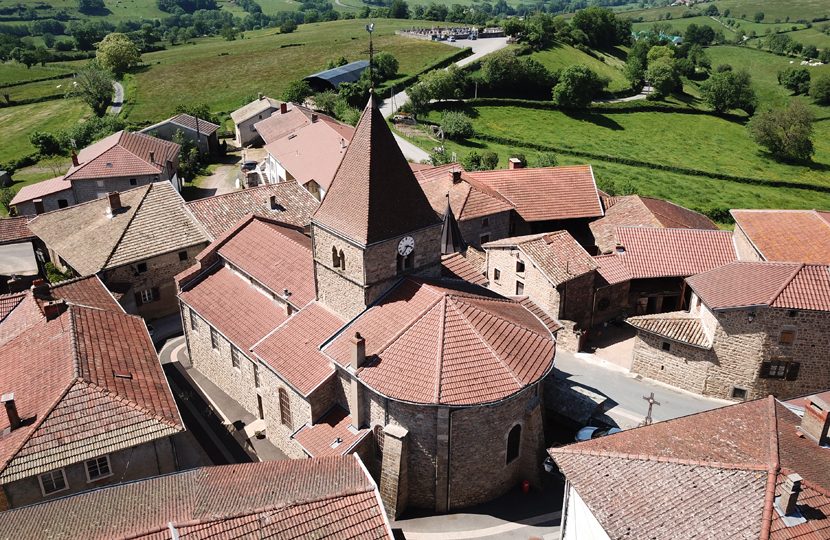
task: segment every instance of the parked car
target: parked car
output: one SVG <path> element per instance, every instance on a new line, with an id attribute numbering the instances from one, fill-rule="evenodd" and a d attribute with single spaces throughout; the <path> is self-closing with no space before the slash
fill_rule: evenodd
<path id="1" fill-rule="evenodd" d="M 592 426 L 587 426 L 580 429 L 577 433 L 575 439 L 576 442 L 581 442 L 606 436 L 621 432 L 622 430 L 616 427 L 604 428 Z"/>
<path id="2" fill-rule="evenodd" d="M 455 36 L 450 36 L 449 38 L 449 42 L 456 42 L 456 40 Z"/>

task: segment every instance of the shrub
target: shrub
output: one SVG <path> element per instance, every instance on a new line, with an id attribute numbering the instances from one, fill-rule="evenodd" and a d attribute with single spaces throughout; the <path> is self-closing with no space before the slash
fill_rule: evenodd
<path id="1" fill-rule="evenodd" d="M 784 70 L 779 72 L 777 78 L 779 84 L 784 86 L 796 95 L 809 93 L 810 88 L 810 82 L 811 78 L 810 73 L 806 68 L 797 68 L 789 67 Z"/>
<path id="2" fill-rule="evenodd" d="M 538 155 L 535 162 L 535 167 L 552 167 L 558 165 L 558 159 L 556 155 L 552 152 L 543 152 Z"/>
<path id="3" fill-rule="evenodd" d="M 293 33 L 297 28 L 297 23 L 292 19 L 286 19 L 280 27 L 280 32 L 284 34 Z"/>
<path id="4" fill-rule="evenodd" d="M 449 139 L 458 140 L 468 138 L 473 135 L 473 127 L 470 118 L 464 113 L 453 111 L 447 111 L 442 116 L 440 127 L 444 134 Z"/>
<path id="5" fill-rule="evenodd" d="M 825 73 L 815 79 L 812 83 L 810 90 L 810 95 L 818 104 L 825 105 L 830 105 L 830 74 Z"/>
<path id="6" fill-rule="evenodd" d="M 284 92 L 282 97 L 284 101 L 293 103 L 302 104 L 307 97 L 311 96 L 313 92 L 308 82 L 304 80 L 301 79 L 290 82 L 288 86 Z"/>
<path id="7" fill-rule="evenodd" d="M 610 81 L 606 78 L 600 76 L 584 65 L 573 65 L 563 70 L 560 75 L 560 80 L 553 89 L 553 101 L 561 107 L 570 108 L 586 107 L 596 97 L 601 93 Z"/>
<path id="8" fill-rule="evenodd" d="M 813 114 L 799 101 L 791 101 L 787 107 L 765 111 L 755 116 L 748 124 L 748 128 L 754 140 L 760 145 L 766 148 L 776 159 L 790 161 L 806 160 L 810 159 L 814 152 L 812 140 L 813 124 Z"/>
<path id="9" fill-rule="evenodd" d="M 0 188 L 0 204 L 5 207 L 7 211 L 11 210 L 10 204 L 12 199 L 14 198 L 14 193 L 10 188 L 6 187 L 7 188 Z"/>
<path id="10" fill-rule="evenodd" d="M 62 272 L 50 261 L 45 264 L 45 267 L 48 281 L 51 283 L 58 283 L 66 280 L 71 278 L 72 274 L 69 272 Z"/>

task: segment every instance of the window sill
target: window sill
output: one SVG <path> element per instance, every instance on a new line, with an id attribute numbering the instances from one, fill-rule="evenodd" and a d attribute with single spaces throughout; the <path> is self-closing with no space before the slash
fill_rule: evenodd
<path id="1" fill-rule="evenodd" d="M 42 490 L 42 496 L 45 497 L 50 497 L 56 494 L 58 494 L 69 490 L 69 486 L 66 487 L 59 490 L 52 491 L 47 493 Z"/>
<path id="2" fill-rule="evenodd" d="M 108 474 L 99 476 L 95 478 L 91 479 L 88 478 L 87 482 L 88 484 L 97 482 L 113 476 L 113 472 Z"/>

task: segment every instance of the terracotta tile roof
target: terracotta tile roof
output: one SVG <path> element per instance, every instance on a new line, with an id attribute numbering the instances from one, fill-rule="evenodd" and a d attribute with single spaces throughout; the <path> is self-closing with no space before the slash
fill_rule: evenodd
<path id="1" fill-rule="evenodd" d="M 735 261 L 736 257 L 730 231 L 722 231 L 687 229 L 671 229 L 628 227 L 622 227 L 617 230 L 616 234 L 626 251 L 616 255 L 627 268 L 633 279 L 665 277 L 684 277 L 707 271 Z"/>
<path id="2" fill-rule="evenodd" d="M 336 406 L 311 425 L 306 424 L 293 436 L 310 457 L 317 458 L 326 456 L 345 455 L 351 451 L 355 445 L 371 432 L 367 429 L 352 429 L 353 422 L 347 411 L 338 406 Z"/>
<path id="3" fill-rule="evenodd" d="M 597 273 L 610 285 L 616 284 L 631 280 L 632 276 L 622 259 L 615 254 L 595 256 L 594 261 L 598 264 Z"/>
<path id="4" fill-rule="evenodd" d="M 61 299 L 73 304 L 105 310 L 120 312 L 124 311 L 121 305 L 116 301 L 97 275 L 92 275 L 63 281 L 46 288 L 43 295 L 36 293 L 37 298 L 41 300 L 52 300 Z"/>
<path id="5" fill-rule="evenodd" d="M 170 525 L 174 526 L 181 538 L 278 538 L 287 540 L 313 538 L 359 539 L 364 540 L 392 539 L 392 534 L 375 485 L 355 455 L 307 460 L 285 460 L 199 468 L 149 479 L 106 487 L 36 505 L 0 513 L 0 537 L 37 538 L 47 531 L 50 538 L 64 540 L 81 537 L 92 540 L 135 538 L 161 539 L 170 537 Z"/>
<path id="6" fill-rule="evenodd" d="M 442 267 L 441 271 L 442 277 L 453 279 L 460 279 L 481 286 L 486 287 L 488 283 L 487 279 L 481 271 L 468 260 L 465 256 L 460 253 L 453 253 L 451 254 L 442 256 Z"/>
<path id="7" fill-rule="evenodd" d="M 253 354 L 273 369 L 300 394 L 307 396 L 323 382 L 333 375 L 334 369 L 330 361 L 319 349 L 319 345 L 335 333 L 346 322 L 318 302 L 313 302 L 285 321 L 252 349 Z"/>
<path id="8" fill-rule="evenodd" d="M 238 124 L 270 109 L 274 109 L 279 110 L 280 106 L 282 102 L 265 96 L 260 99 L 257 99 L 230 113 L 231 118 L 235 124 Z"/>
<path id="9" fill-rule="evenodd" d="M 6 391 L 13 392 L 21 418 L 30 422 L 4 435 L 0 435 L 0 483 L 7 483 L 90 458 L 174 434 L 183 429 L 177 408 L 143 320 L 125 313 L 120 309 L 103 309 L 106 291 L 96 277 L 56 286 L 39 301 L 29 292 L 0 323 L 0 377 Z M 52 298 L 62 298 L 67 302 L 58 315 L 47 319 L 41 310 L 40 303 Z M 10 425 L 4 415 L 0 420 L 0 433 Z M 75 300 L 99 305 L 93 308 L 77 305 Z"/>
<path id="10" fill-rule="evenodd" d="M 344 156 L 352 134 L 347 137 L 343 136 L 340 131 L 335 129 L 325 122 L 317 121 L 294 131 L 266 145 L 267 152 L 283 166 L 286 170 L 301 186 L 313 180 L 327 192 Z"/>
<path id="11" fill-rule="evenodd" d="M 626 322 L 640 331 L 647 332 L 671 340 L 680 342 L 697 347 L 707 349 L 711 348 L 712 344 L 704 329 L 701 319 L 686 312 L 682 311 L 632 317 L 627 318 Z"/>
<path id="12" fill-rule="evenodd" d="M 710 538 L 715 531 L 718 538 L 739 538 L 769 540 L 809 539 L 827 538 L 830 522 L 830 453 L 796 431 L 800 420 L 793 412 L 771 397 L 734 405 L 654 424 L 598 439 L 549 450 L 561 471 L 611 538 L 659 538 L 664 539 Z M 773 506 L 784 476 L 794 472 L 805 478 L 797 507 L 808 520 L 802 525 L 787 526 Z"/>
<path id="13" fill-rule="evenodd" d="M 237 222 L 248 214 L 253 214 L 273 219 L 293 225 L 304 227 L 310 224 L 312 216 L 320 204 L 309 192 L 294 182 L 284 182 L 282 183 L 265 185 L 188 202 L 186 205 L 208 232 L 209 236 L 214 239 L 238 223 Z M 270 202 L 270 196 L 276 196 L 277 208 L 272 208 Z"/>
<path id="14" fill-rule="evenodd" d="M 530 222 L 595 217 L 601 217 L 603 213 L 591 166 L 585 165 L 542 168 L 502 169 L 498 170 L 469 172 L 465 175 L 474 181 L 478 181 L 498 193 L 513 206 L 523 219 Z"/>
<path id="15" fill-rule="evenodd" d="M 448 193 L 453 214 L 460 220 L 474 219 L 498 213 L 512 210 L 513 206 L 498 193 L 483 183 L 476 180 L 463 170 L 459 164 L 453 163 L 416 171 L 415 175 L 432 207 L 437 213 L 444 213 Z M 453 171 L 461 171 L 461 181 L 453 184 L 452 175 Z"/>
<path id="16" fill-rule="evenodd" d="M 0 219 L 0 244 L 14 243 L 33 240 L 35 236 L 28 226 L 29 217 L 24 216 L 19 217 Z"/>
<path id="17" fill-rule="evenodd" d="M 71 167 L 64 176 L 64 180 L 78 180 L 160 174 L 166 168 L 168 160 L 177 164 L 180 145 L 141 133 L 134 133 L 122 130 L 103 139 L 81 150 L 78 155 L 79 165 Z"/>
<path id="18" fill-rule="evenodd" d="M 189 129 L 193 131 L 197 131 L 197 118 L 191 115 L 182 113 L 171 118 L 168 121 L 175 124 Z M 201 134 L 210 135 L 216 132 L 220 126 L 211 122 L 202 119 L 198 119 L 198 129 Z"/>
<path id="19" fill-rule="evenodd" d="M 143 260 L 166 253 L 207 242 L 207 235 L 192 215 L 185 210 L 183 200 L 169 182 L 157 182 L 119 193 L 123 211 L 116 212 L 112 217 L 106 217 L 109 202 L 106 197 L 36 216 L 29 224 L 30 229 L 50 248 L 55 250 L 68 264 L 80 274 L 85 275 Z"/>
<path id="20" fill-rule="evenodd" d="M 718 226 L 702 214 L 664 200 L 630 195 L 632 196 L 612 197 L 603 199 L 606 208 L 605 216 L 589 224 L 599 250 L 604 253 L 613 251 L 618 241 L 615 234 L 617 228 L 625 226 L 679 228 L 718 230 Z"/>
<path id="21" fill-rule="evenodd" d="M 313 261 L 310 238 L 298 231 L 272 223 L 256 217 L 246 225 L 238 230 L 219 247 L 218 252 L 220 256 L 277 295 L 281 295 L 286 288 L 291 294 L 288 302 L 300 309 L 314 300 L 315 296 Z"/>
<path id="22" fill-rule="evenodd" d="M 553 368 L 554 338 L 545 324 L 519 303 L 476 286 L 463 286 L 457 281 L 428 283 L 406 278 L 376 304 L 360 315 L 322 349 L 341 366 L 350 362 L 350 340 L 357 331 L 365 338 L 367 358 L 375 358 L 358 371 L 359 379 L 379 393 L 397 400 L 418 403 L 464 405 L 492 402 L 505 398 L 538 381 Z"/>
<path id="23" fill-rule="evenodd" d="M 267 118 L 254 124 L 254 127 L 267 145 L 289 134 L 294 131 L 311 124 L 311 117 L 312 111 L 304 107 L 298 106 L 292 103 L 287 103 L 287 112 L 283 114 L 276 112 Z"/>
<path id="24" fill-rule="evenodd" d="M 180 299 L 203 319 L 241 349 L 246 351 L 280 324 L 287 319 L 285 309 L 256 289 L 247 281 L 226 267 L 222 267 L 179 294 Z"/>
<path id="25" fill-rule="evenodd" d="M 746 235 L 755 248 L 766 261 L 799 262 L 817 264 L 830 264 L 830 221 L 826 218 L 827 214 L 811 210 L 736 210 L 730 211 L 738 226 Z"/>
<path id="26" fill-rule="evenodd" d="M 782 308 L 830 311 L 830 267 L 823 265 L 808 265 L 793 263 L 756 262 L 738 262 L 690 277 L 687 282 L 704 304 L 713 310 L 754 306 L 768 306 Z"/>
<path id="27" fill-rule="evenodd" d="M 25 186 L 20 189 L 10 202 L 11 207 L 18 204 L 61 192 L 71 190 L 72 186 L 70 181 L 64 179 L 64 177 L 58 177 Z"/>
<path id="28" fill-rule="evenodd" d="M 330 189 L 314 216 L 314 223 L 337 232 L 362 245 L 367 245 L 440 223 L 438 216 L 429 203 L 394 138 L 372 96 L 358 123 L 354 136 L 336 173 Z"/>
<path id="29" fill-rule="evenodd" d="M 482 246 L 486 249 L 515 248 L 522 252 L 529 261 L 542 272 L 545 277 L 554 287 L 597 269 L 598 264 L 567 231 L 554 231 L 556 232 L 514 237 L 488 243 Z"/>
<path id="30" fill-rule="evenodd" d="M 529 311 L 538 317 L 548 329 L 553 334 L 562 328 L 562 325 L 528 297 L 524 296 L 525 297 L 510 297 L 518 301 Z"/>

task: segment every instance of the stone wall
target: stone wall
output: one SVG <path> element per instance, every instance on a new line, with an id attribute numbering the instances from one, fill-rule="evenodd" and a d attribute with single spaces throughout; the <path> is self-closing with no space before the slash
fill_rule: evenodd
<path id="1" fill-rule="evenodd" d="M 558 318 L 560 314 L 560 297 L 559 292 L 545 277 L 539 269 L 535 266 L 517 249 L 492 248 L 487 250 L 487 278 L 489 282 L 489 288 L 505 296 L 513 296 L 517 294 L 517 283 L 521 283 L 523 287 L 523 295 L 527 296 L 552 316 Z M 526 269 L 522 272 L 516 271 L 518 261 L 523 261 Z M 495 278 L 498 269 L 499 279 Z"/>
<path id="2" fill-rule="evenodd" d="M 158 175 L 142 175 L 123 177 L 112 177 L 94 180 L 80 180 L 72 181 L 72 188 L 75 198 L 78 203 L 94 200 L 104 197 L 110 192 L 118 191 L 119 192 L 125 191 L 149 184 L 156 181 L 167 181 L 172 177 L 167 173 L 166 166 L 164 171 Z"/>
<path id="3" fill-rule="evenodd" d="M 10 508 L 42 502 L 111 484 L 147 478 L 176 471 L 176 465 L 172 442 L 168 436 L 158 440 L 108 454 L 112 475 L 89 483 L 86 475 L 85 460 L 63 467 L 68 489 L 45 496 L 42 493 L 37 475 L 22 479 L 2 486 Z"/>
<path id="4" fill-rule="evenodd" d="M 236 126 L 235 130 L 236 134 L 235 141 L 238 146 L 242 147 L 262 142 L 261 137 L 254 127 L 255 124 L 269 117 L 275 112 L 280 109 L 270 108 L 261 113 L 245 120 Z"/>
<path id="5" fill-rule="evenodd" d="M 497 213 L 482 217 L 462 220 L 458 221 L 459 229 L 465 242 L 469 245 L 481 250 L 481 239 L 482 235 L 487 235 L 486 241 L 493 241 L 502 239 L 511 236 L 510 231 L 511 211 Z"/>
<path id="6" fill-rule="evenodd" d="M 556 349 L 571 352 L 579 352 L 581 345 L 581 331 L 583 330 L 578 329 L 576 323 L 572 321 L 564 319 L 558 320 L 562 324 L 563 328 L 556 332 Z"/>
<path id="7" fill-rule="evenodd" d="M 738 224 L 736 224 L 733 233 L 733 245 L 735 246 L 738 259 L 742 261 L 761 261 L 763 260 L 750 241 L 748 237 Z"/>
<path id="8" fill-rule="evenodd" d="M 629 293 L 630 281 L 626 281 L 616 284 L 603 286 L 598 284 L 593 302 L 594 307 L 593 320 L 593 326 L 597 326 L 628 314 L 630 309 L 629 300 Z"/>
<path id="9" fill-rule="evenodd" d="M 59 201 L 63 200 L 66 202 L 65 206 L 71 206 L 76 204 L 75 196 L 70 188 L 59 192 L 46 195 L 41 197 L 44 207 L 44 212 L 54 211 L 61 208 Z M 26 201 L 15 205 L 17 215 L 28 215 L 33 216 L 37 213 L 33 201 Z"/>
<path id="10" fill-rule="evenodd" d="M 593 295 L 596 272 L 592 271 L 559 285 L 558 290 L 560 299 L 560 307 L 559 316 L 563 319 L 574 321 L 579 329 L 586 329 L 590 326 L 591 322 Z"/>

